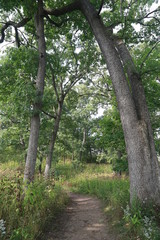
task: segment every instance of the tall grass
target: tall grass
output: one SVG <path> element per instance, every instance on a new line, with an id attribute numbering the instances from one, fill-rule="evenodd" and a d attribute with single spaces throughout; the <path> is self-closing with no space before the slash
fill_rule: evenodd
<path id="1" fill-rule="evenodd" d="M 129 198 L 129 194 L 128 187 L 129 189 L 129 184 L 128 180 L 114 179 L 109 179 L 105 180 L 103 179 L 93 178 L 89 179 L 82 179 L 79 181 L 78 182 L 72 181 L 73 185 L 72 187 L 74 191 L 87 194 L 95 195 L 100 198 L 106 201 L 107 204 L 111 204 L 115 206 L 121 204 L 121 206 L 125 206 L 127 202 L 128 204 Z"/>
<path id="2" fill-rule="evenodd" d="M 44 181 L 43 178 L 34 180 L 36 181 L 29 185 L 24 197 L 23 185 L 23 181 L 21 172 L 14 170 L 17 172 L 14 174 L 1 177 L 0 182 L 0 239 L 7 240 L 5 239 L 16 240 L 34 240 L 41 232 L 46 223 L 50 219 L 59 211 L 63 209 L 68 200 L 67 194 L 63 191 L 60 185 L 52 180 Z"/>

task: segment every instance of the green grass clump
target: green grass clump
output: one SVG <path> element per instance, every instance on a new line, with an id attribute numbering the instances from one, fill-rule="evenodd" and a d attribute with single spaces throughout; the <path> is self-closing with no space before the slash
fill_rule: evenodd
<path id="1" fill-rule="evenodd" d="M 132 207 L 130 207 L 128 203 L 124 209 L 123 208 L 124 213 L 123 217 L 125 229 L 129 235 L 129 239 L 135 239 L 137 238 L 132 238 L 132 236 L 136 236 L 138 239 L 151 240 L 159 240 L 160 238 L 160 229 L 158 226 L 158 219 L 160 219 L 159 210 L 157 207 L 152 204 L 141 203 L 138 199 L 134 199 L 132 203 Z"/>
<path id="2" fill-rule="evenodd" d="M 5 177 L 1 178 L 0 183 L 0 217 L 1 221 L 0 223 L 3 228 L 3 232 L 0 225 L 0 238 L 4 240 L 6 239 L 15 240 L 19 240 L 24 239 L 31 240 L 36 239 L 37 235 L 41 233 L 43 227 L 46 223 L 46 221 L 53 217 L 57 212 L 63 209 L 68 199 L 67 195 L 63 192 L 59 184 L 55 184 L 52 180 L 46 181 L 42 179 L 38 179 L 33 183 L 29 185 L 24 197 L 23 180 L 21 174 L 18 173 L 11 177 Z"/>
<path id="3" fill-rule="evenodd" d="M 116 179 L 108 179 L 106 180 L 102 179 L 94 178 L 92 179 L 85 179 L 77 182 L 73 182 L 73 187 L 74 191 L 79 191 L 77 192 L 88 194 L 95 195 L 100 198 L 106 201 L 108 203 L 106 204 L 110 204 L 114 205 L 114 207 L 118 205 L 125 206 L 126 204 L 129 200 L 129 184 L 128 180 Z"/>
<path id="4" fill-rule="evenodd" d="M 87 166 L 77 161 L 69 162 L 71 161 L 65 163 L 65 164 L 61 162 L 57 163 L 55 167 L 53 166 L 54 171 L 54 175 L 55 179 L 62 182 L 66 180 L 70 180 L 71 178 L 75 178 L 79 174 L 84 171 L 84 170 L 86 167 Z"/>

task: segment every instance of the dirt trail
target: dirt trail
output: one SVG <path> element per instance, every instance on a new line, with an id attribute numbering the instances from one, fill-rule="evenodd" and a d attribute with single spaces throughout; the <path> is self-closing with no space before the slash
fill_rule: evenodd
<path id="1" fill-rule="evenodd" d="M 119 239 L 109 233 L 109 229 L 108 225 L 107 220 L 104 215 L 102 207 L 102 203 L 98 199 L 93 197 L 76 194 L 70 194 L 71 201 L 64 213 L 56 219 L 51 228 L 43 240 L 99 240 L 117 240 Z"/>

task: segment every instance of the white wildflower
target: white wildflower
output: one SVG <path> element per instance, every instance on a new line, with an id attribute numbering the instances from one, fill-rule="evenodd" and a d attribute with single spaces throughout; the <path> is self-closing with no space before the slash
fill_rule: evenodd
<path id="1" fill-rule="evenodd" d="M 2 219 L 0 219 L 0 235 L 2 235 L 2 236 L 6 234 L 6 232 L 5 221 Z"/>

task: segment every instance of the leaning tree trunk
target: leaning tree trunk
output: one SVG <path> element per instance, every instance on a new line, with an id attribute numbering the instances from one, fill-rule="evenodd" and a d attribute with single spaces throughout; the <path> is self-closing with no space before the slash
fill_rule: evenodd
<path id="1" fill-rule="evenodd" d="M 46 50 L 44 33 L 44 29 L 43 8 L 43 2 L 44 1 L 40 0 L 38 2 L 38 11 L 35 17 L 35 24 L 37 37 L 38 41 L 39 61 L 38 71 L 36 81 L 36 85 L 37 97 L 35 105 L 34 103 L 33 115 L 31 119 L 31 126 L 27 156 L 24 174 L 24 181 L 30 182 L 33 181 L 34 177 L 36 159 L 37 155 L 37 150 L 39 133 L 40 121 L 40 112 L 42 103 L 42 99 L 44 87 L 45 70 L 46 60 Z"/>
<path id="2" fill-rule="evenodd" d="M 54 127 L 53 131 L 51 135 L 51 138 L 49 146 L 48 155 L 46 161 L 45 171 L 44 173 L 46 180 L 49 176 L 49 172 L 51 168 L 51 166 L 53 155 L 54 148 L 56 140 L 57 135 L 59 128 L 59 126 L 61 118 L 62 111 L 63 105 L 63 101 L 62 101 L 58 103 L 58 109 L 54 125 Z"/>
<path id="3" fill-rule="evenodd" d="M 110 35 L 94 8 L 88 0 L 80 0 L 80 6 L 81 10 L 85 16 L 89 23 L 96 38 L 108 67 L 108 68 L 112 81 L 118 104 L 125 140 L 128 157 L 129 166 L 130 184 L 130 191 L 131 203 L 134 197 L 138 197 L 142 202 L 143 200 L 152 201 L 152 199 L 155 203 L 160 204 L 160 177 L 158 168 L 157 159 L 152 153 L 153 148 L 151 138 L 148 137 L 148 132 L 151 136 L 152 132 L 147 131 L 152 128 L 147 126 L 151 125 L 146 114 L 147 120 L 139 118 L 142 110 L 143 109 L 137 108 L 137 104 L 142 100 L 135 101 L 135 90 L 133 92 L 133 86 L 131 93 L 125 74 L 122 63 L 116 48 L 115 48 L 113 40 Z M 142 107 L 147 108 L 143 101 Z M 137 94 L 136 98 L 140 98 L 139 94 Z M 139 90 L 139 85 L 137 85 Z"/>
<path id="4" fill-rule="evenodd" d="M 145 95 L 144 89 L 142 83 L 141 77 L 137 71 L 135 65 L 129 52 L 122 40 L 116 40 L 116 48 L 117 48 L 121 59 L 123 63 L 123 66 L 127 73 L 131 88 L 131 90 L 135 105 L 138 117 L 138 119 L 145 122 L 147 128 L 148 138 L 150 143 L 151 153 L 151 158 L 154 159 L 156 160 L 154 161 L 153 161 L 158 167 L 157 155 L 156 153 L 154 141 L 152 128 L 151 125 L 150 116 L 147 105 Z"/>
<path id="5" fill-rule="evenodd" d="M 144 125 L 144 129 L 143 130 L 145 135 L 144 135 L 146 144 L 148 147 L 148 151 L 146 147 L 145 151 L 146 151 L 144 166 L 145 171 L 146 182 L 148 181 L 152 182 L 152 184 L 156 185 L 156 188 L 159 188 L 159 181 L 156 180 L 159 179 L 160 174 L 160 170 L 156 152 L 155 147 L 152 128 L 151 126 L 150 117 L 145 97 L 144 89 L 142 83 L 141 78 L 137 71 L 128 49 L 122 41 L 117 41 L 116 47 L 117 47 L 119 53 L 130 82 L 131 90 L 135 105 L 139 122 L 140 122 Z"/>

